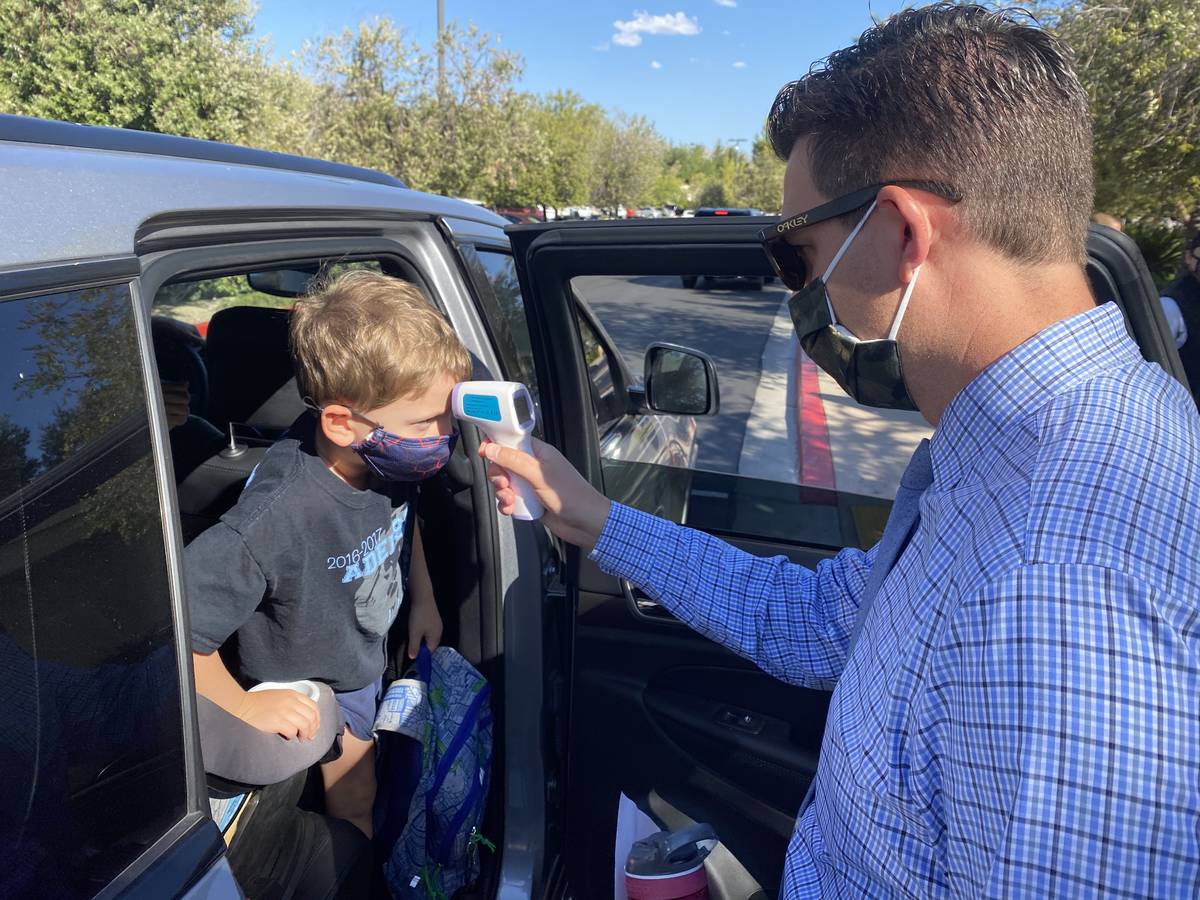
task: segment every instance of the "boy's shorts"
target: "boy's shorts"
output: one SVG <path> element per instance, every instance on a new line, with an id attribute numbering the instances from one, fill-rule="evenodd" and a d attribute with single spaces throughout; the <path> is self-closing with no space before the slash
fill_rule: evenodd
<path id="1" fill-rule="evenodd" d="M 373 726 L 382 691 L 382 677 L 379 680 L 360 689 L 346 692 L 335 692 L 335 698 L 343 714 L 347 730 L 357 738 L 368 741 L 373 739 Z"/>

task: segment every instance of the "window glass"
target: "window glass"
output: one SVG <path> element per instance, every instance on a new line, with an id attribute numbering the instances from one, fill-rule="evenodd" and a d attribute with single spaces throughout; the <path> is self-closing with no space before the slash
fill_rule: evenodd
<path id="1" fill-rule="evenodd" d="M 155 313 L 189 324 L 199 326 L 202 334 L 206 324 L 218 310 L 234 306 L 249 306 L 288 309 L 295 303 L 295 297 L 281 296 L 254 290 L 246 273 L 227 276 L 204 278 L 167 284 L 159 288 L 154 300 Z M 382 271 L 378 260 L 358 260 L 329 263 L 320 268 L 314 262 L 309 270 L 314 278 L 323 276 L 332 278 L 354 269 L 366 269 L 377 272 Z"/>
<path id="2" fill-rule="evenodd" d="M 92 896 L 185 814 L 186 788 L 179 689 L 160 514 L 148 428 L 147 410 L 128 286 L 113 286 L 0 302 L 0 697 L 0 795 L 0 896 Z"/>
<path id="3" fill-rule="evenodd" d="M 610 360 L 604 346 L 593 329 L 580 312 L 577 316 L 580 336 L 590 380 L 594 407 L 598 426 L 602 432 L 607 425 L 621 416 L 623 411 L 623 402 L 616 392 L 616 381 L 613 375 L 613 367 L 615 363 Z"/>
<path id="4" fill-rule="evenodd" d="M 879 537 L 900 477 L 917 443 L 932 431 L 916 412 L 867 409 L 856 404 L 803 354 L 794 335 L 786 302 L 789 294 L 776 280 L 757 277 L 719 278 L 682 273 L 678 276 L 590 276 L 573 278 L 571 288 L 586 301 L 632 372 L 641 370 L 647 345 L 662 340 L 699 350 L 714 359 L 719 375 L 721 410 L 713 417 L 657 417 L 657 435 L 648 425 L 637 447 L 605 445 L 606 484 L 641 484 L 639 495 L 613 497 L 646 506 L 640 499 L 682 489 L 686 496 L 673 516 L 701 528 L 815 544 L 868 546 Z M 617 469 L 643 468 L 649 459 L 663 466 L 688 466 L 691 475 L 617 473 Z M 670 487 L 646 488 L 657 479 Z M 660 448 L 673 445 L 684 452 L 666 452 Z M 693 422 L 694 436 L 688 436 L 686 422 Z"/>
<path id="5" fill-rule="evenodd" d="M 490 332 L 506 378 L 523 383 L 527 386 L 540 416 L 540 401 L 526 313 L 513 258 L 510 253 L 460 244 L 460 251 L 480 304 L 481 310 Z M 540 423 L 535 432 L 541 434 Z"/>

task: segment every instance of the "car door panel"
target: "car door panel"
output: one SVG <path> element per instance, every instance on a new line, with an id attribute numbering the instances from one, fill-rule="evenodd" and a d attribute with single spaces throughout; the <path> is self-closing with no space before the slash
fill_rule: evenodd
<path id="1" fill-rule="evenodd" d="M 571 709 L 567 795 L 567 866 L 572 888 L 582 897 L 609 895 L 613 868 L 612 836 L 619 793 L 627 794 L 665 825 L 683 820 L 710 821 L 734 858 L 769 894 L 777 890 L 796 811 L 815 770 L 830 695 L 781 683 L 729 651 L 683 627 L 636 588 L 604 574 L 580 553 L 568 553 L 566 579 L 575 603 L 571 635 Z M 659 494 L 687 485 L 683 521 L 759 556 L 780 556 L 813 567 L 845 547 L 867 548 L 880 538 L 891 501 L 704 471 L 673 470 L 603 457 L 593 423 L 581 413 L 588 401 L 586 373 L 572 320 L 570 278 L 583 275 L 771 274 L 755 237 L 767 219 L 680 223 L 603 223 L 509 228 L 530 317 L 535 354 L 552 379 L 544 379 L 547 436 L 592 483 L 613 498 L 659 513 Z M 1178 376 L 1181 371 L 1135 248 L 1093 233 L 1089 274 L 1100 300 L 1105 291 L 1120 304 L 1146 356 Z"/>

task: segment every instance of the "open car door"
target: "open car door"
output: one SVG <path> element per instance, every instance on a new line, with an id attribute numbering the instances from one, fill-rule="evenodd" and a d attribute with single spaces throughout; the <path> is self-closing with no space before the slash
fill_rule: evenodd
<path id="1" fill-rule="evenodd" d="M 773 218 L 747 217 L 666 221 L 557 223 L 509 228 L 537 364 L 545 434 L 592 483 L 613 499 L 661 512 L 650 506 L 656 493 L 684 492 L 685 503 L 669 505 L 673 517 L 755 554 L 784 556 L 809 567 L 849 546 L 870 547 L 882 533 L 896 483 L 917 441 L 930 432 L 918 415 L 858 408 L 798 351 L 786 312 L 786 292 L 775 281 L 755 236 Z M 618 795 L 625 793 L 663 826 L 674 829 L 696 820 L 712 824 L 724 845 L 709 864 L 712 897 L 775 896 L 797 809 L 815 772 L 829 694 L 785 684 L 685 627 L 627 583 L 604 574 L 577 549 L 565 553 L 568 613 L 561 620 L 568 661 L 569 715 L 557 751 L 567 755 L 563 797 L 566 875 L 575 897 L 611 897 Z M 608 331 L 631 367 L 651 341 L 667 341 L 707 352 L 719 369 L 722 412 L 699 423 L 691 460 L 666 466 L 607 455 L 597 429 L 586 344 L 580 337 L 580 298 Z M 1182 379 L 1182 371 L 1145 265 L 1128 237 L 1096 226 L 1090 236 L 1089 277 L 1099 301 L 1116 300 L 1146 357 Z M 628 417 L 644 411 L 644 395 L 636 386 L 619 399 Z"/>

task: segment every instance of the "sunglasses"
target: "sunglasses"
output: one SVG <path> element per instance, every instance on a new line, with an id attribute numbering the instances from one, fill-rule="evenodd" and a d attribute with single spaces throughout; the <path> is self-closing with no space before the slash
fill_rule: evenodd
<path id="1" fill-rule="evenodd" d="M 955 188 L 940 182 L 917 180 L 891 180 L 870 185 L 846 194 L 761 230 L 759 240 L 777 276 L 788 289 L 798 292 L 806 283 L 808 274 L 807 267 L 798 249 L 787 240 L 788 235 L 799 228 L 806 227 L 850 213 L 871 203 L 884 186 L 896 186 L 919 189 L 935 194 L 954 203 L 961 201 L 962 196 Z"/>

